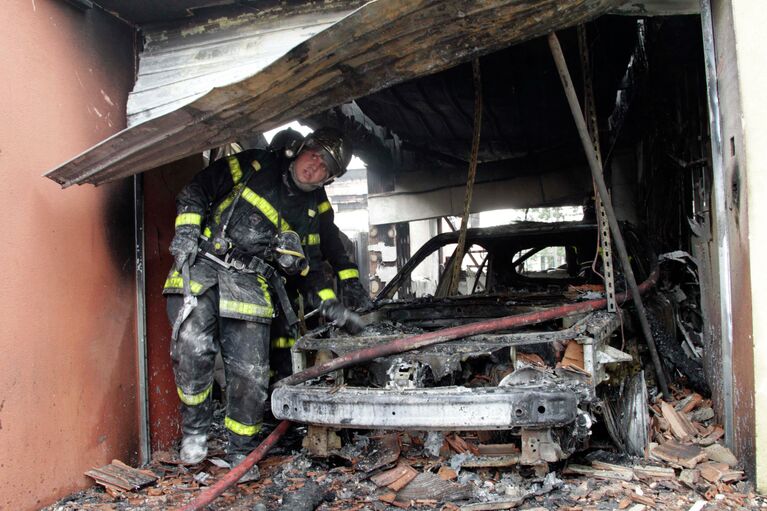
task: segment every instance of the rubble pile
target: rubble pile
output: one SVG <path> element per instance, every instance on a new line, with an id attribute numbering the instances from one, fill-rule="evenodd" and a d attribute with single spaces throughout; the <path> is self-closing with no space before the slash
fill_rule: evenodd
<path id="1" fill-rule="evenodd" d="M 636 511 L 655 509 L 703 510 L 767 508 L 767 500 L 755 494 L 733 454 L 722 444 L 723 428 L 714 423 L 710 401 L 689 390 L 677 390 L 674 403 L 656 397 L 650 404 L 652 430 L 644 458 L 634 458 L 608 449 L 606 444 L 566 463 L 528 467 L 518 465 L 519 449 L 515 443 L 492 443 L 503 436 L 493 432 L 451 433 L 429 432 L 352 434 L 344 431 L 345 445 L 325 458 L 312 458 L 300 446 L 303 428 L 297 428 L 260 464 L 261 480 L 233 486 L 206 509 L 216 510 L 301 511 L 393 511 L 403 509 L 453 511 L 477 511 L 510 509 L 578 511 L 582 510 L 625 509 Z M 49 511 L 91 510 L 152 510 L 177 508 L 191 501 L 203 489 L 219 479 L 229 469 L 223 459 L 222 439 L 212 439 L 209 459 L 199 465 L 188 467 L 178 464 L 175 452 L 156 452 L 150 465 L 131 475 L 121 463 L 90 472 L 90 476 L 102 474 L 99 486 L 71 496 L 45 509 Z M 128 490 L 114 477 L 138 486 Z"/>

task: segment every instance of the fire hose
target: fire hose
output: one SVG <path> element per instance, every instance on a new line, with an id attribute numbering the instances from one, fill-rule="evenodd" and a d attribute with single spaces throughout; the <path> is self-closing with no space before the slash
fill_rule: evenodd
<path id="1" fill-rule="evenodd" d="M 348 353 L 323 364 L 311 367 L 281 380 L 277 385 L 296 385 L 336 370 L 377 358 L 405 352 L 470 336 L 476 335 L 554 320 L 573 315 L 586 313 L 605 308 L 607 304 L 606 298 L 602 298 L 553 307 L 549 309 L 487 320 L 397 339 L 390 342 Z M 291 424 L 284 419 L 267 438 L 236 467 L 215 484 L 201 493 L 198 497 L 178 511 L 195 511 L 210 503 L 232 485 L 266 454 L 269 449 L 281 438 Z M 643 295 L 656 284 L 659 273 L 657 266 L 650 276 L 637 289 Z M 632 299 L 632 294 L 625 291 L 616 295 L 616 302 L 624 303 Z"/>

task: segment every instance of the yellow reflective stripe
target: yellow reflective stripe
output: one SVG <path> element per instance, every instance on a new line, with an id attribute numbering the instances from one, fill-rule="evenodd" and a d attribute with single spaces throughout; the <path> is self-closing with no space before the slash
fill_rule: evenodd
<path id="1" fill-rule="evenodd" d="M 279 227 L 281 231 L 291 230 L 290 226 L 284 219 L 280 219 L 280 216 L 275 208 L 266 200 L 251 189 L 246 186 L 241 197 L 247 201 L 255 207 L 268 219 L 276 226 L 278 226 L 278 221 L 282 220 Z"/>
<path id="2" fill-rule="evenodd" d="M 196 394 L 185 394 L 180 387 L 177 387 L 177 392 L 180 399 L 183 403 L 189 406 L 194 406 L 198 405 L 202 403 L 207 399 L 211 392 L 212 388 L 212 384 L 200 393 Z"/>
<path id="3" fill-rule="evenodd" d="M 316 211 L 312 209 L 308 209 L 308 211 L 307 212 L 309 217 L 313 218 L 315 217 L 317 213 Z"/>
<path id="4" fill-rule="evenodd" d="M 176 270 L 171 277 L 167 278 L 164 285 L 164 289 L 183 289 L 183 279 Z M 199 294 L 202 289 L 203 285 L 200 283 L 190 279 L 190 289 L 193 294 Z"/>
<path id="5" fill-rule="evenodd" d="M 177 216 L 175 222 L 175 226 L 177 227 L 181 225 L 201 225 L 202 221 L 202 215 L 195 213 L 184 213 Z"/>
<path id="6" fill-rule="evenodd" d="M 221 223 L 221 216 L 224 210 L 231 205 L 235 198 L 239 192 L 240 188 L 244 186 L 243 184 L 239 184 L 233 188 L 229 195 L 222 201 L 216 209 L 214 216 L 215 223 Z"/>
<path id="7" fill-rule="evenodd" d="M 238 184 L 242 177 L 242 172 L 239 161 L 236 156 L 232 155 L 227 158 L 232 179 L 234 184 Z"/>
<path id="8" fill-rule="evenodd" d="M 258 278 L 259 283 L 264 295 L 264 298 L 268 306 L 272 307 L 272 301 L 271 296 L 268 290 L 268 284 L 265 279 L 265 278 L 259 275 Z"/>
<path id="9" fill-rule="evenodd" d="M 320 234 L 316 233 L 312 233 L 307 235 L 305 239 L 305 244 L 308 245 L 319 245 L 320 243 Z"/>
<path id="10" fill-rule="evenodd" d="M 237 421 L 226 415 L 224 423 L 225 428 L 239 435 L 244 436 L 252 436 L 260 432 L 261 428 L 261 422 L 254 425 L 247 425 Z"/>
<path id="11" fill-rule="evenodd" d="M 334 291 L 333 290 L 329 288 L 325 288 L 318 291 L 317 294 L 320 298 L 322 300 L 335 299 L 336 295 Z"/>
<path id="12" fill-rule="evenodd" d="M 291 337 L 280 337 L 272 339 L 271 344 L 272 348 L 290 348 L 294 346 L 296 339 Z"/>
<path id="13" fill-rule="evenodd" d="M 251 165 L 255 171 L 260 171 L 262 167 L 261 167 L 260 163 L 256 160 L 251 161 Z"/>
<path id="14" fill-rule="evenodd" d="M 324 213 L 332 209 L 332 207 L 329 201 L 322 201 L 317 207 L 318 210 L 320 214 Z"/>
<path id="15" fill-rule="evenodd" d="M 338 276 L 340 280 L 345 280 L 353 278 L 359 278 L 359 272 L 357 269 L 352 268 L 348 269 L 342 270 L 338 272 Z"/>
<path id="16" fill-rule="evenodd" d="M 221 299 L 219 305 L 220 311 L 225 312 L 236 313 L 249 316 L 262 317 L 272 318 L 274 312 L 272 306 L 266 306 L 253 303 L 235 301 L 231 300 Z"/>
<path id="17" fill-rule="evenodd" d="M 209 227 L 206 227 L 203 232 L 203 235 L 209 238 L 212 236 L 212 233 Z"/>

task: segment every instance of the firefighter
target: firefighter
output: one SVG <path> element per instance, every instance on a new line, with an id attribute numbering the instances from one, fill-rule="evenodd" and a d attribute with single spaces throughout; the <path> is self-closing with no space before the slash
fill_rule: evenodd
<path id="1" fill-rule="evenodd" d="M 200 463 L 207 456 L 207 433 L 212 420 L 211 394 L 216 352 L 221 351 L 227 383 L 227 400 L 224 424 L 228 434 L 227 455 L 232 466 L 239 464 L 256 445 L 261 426 L 269 376 L 269 330 L 273 317 L 280 314 L 290 325 L 296 321 L 283 283 L 289 278 L 308 300 L 316 304 L 325 318 L 353 333 L 361 329 L 359 316 L 345 308 L 337 298 L 321 267 L 319 208 L 325 197 L 321 186 L 344 173 L 351 157 L 351 149 L 339 132 L 324 127 L 310 134 L 289 159 L 284 152 L 249 150 L 215 161 L 196 176 L 177 196 L 176 232 L 169 250 L 176 259 L 164 287 L 169 319 L 174 326 L 171 356 L 181 408 L 183 437 L 180 452 L 181 461 L 190 464 Z"/>
<path id="2" fill-rule="evenodd" d="M 364 311 L 370 309 L 373 305 L 369 295 L 360 282 L 360 273 L 357 265 L 351 260 L 342 240 L 342 234 L 334 222 L 334 211 L 324 189 L 321 187 L 318 208 L 320 219 L 320 246 L 323 259 L 330 265 L 340 283 L 341 298 L 345 306 L 351 309 Z M 303 135 L 292 128 L 288 128 L 275 135 L 269 145 L 272 150 L 286 153 L 286 157 L 291 157 L 304 141 Z"/>

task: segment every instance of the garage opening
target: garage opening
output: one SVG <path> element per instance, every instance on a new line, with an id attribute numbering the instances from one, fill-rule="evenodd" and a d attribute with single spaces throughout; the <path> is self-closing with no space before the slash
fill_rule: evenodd
<path id="1" fill-rule="evenodd" d="M 483 51 L 402 80 L 383 81 L 320 110 L 299 100 L 296 121 L 312 130 L 331 125 L 350 139 L 361 165 L 331 186 L 330 200 L 338 216 L 349 211 L 347 246 L 376 305 L 365 312 L 364 334 L 350 337 L 328 323 L 307 323 L 282 369 L 294 375 L 275 387 L 270 401 L 275 418 L 306 424 L 304 450 L 326 461 L 335 455 L 356 466 L 353 457 L 402 447 L 403 433 L 366 436 L 366 430 L 408 431 L 406 444 L 428 457 L 463 455 L 451 469 L 526 466 L 543 478 L 549 467 L 587 450 L 596 436 L 634 457 L 657 454 L 654 460 L 695 467 L 700 449 L 716 444 L 725 435 L 745 468 L 756 466 L 753 441 L 754 408 L 734 398 L 730 372 L 742 367 L 744 381 L 753 383 L 752 359 L 733 360 L 732 346 L 723 343 L 719 289 L 722 268 L 714 204 L 717 148 L 711 135 L 709 20 L 697 13 L 637 13 L 626 7 L 556 31 L 625 244 L 628 257 L 624 264 L 615 252 L 604 204 L 597 190 L 546 37 L 526 37 L 512 45 L 487 45 Z M 153 248 L 146 261 L 151 441 L 155 449 L 171 449 L 179 435 L 175 386 L 167 354 L 169 339 L 161 288 L 172 259 L 165 249 L 173 238 L 173 197 L 206 163 L 202 151 L 143 175 L 147 245 Z M 310 384 L 289 379 L 305 370 L 404 338 L 431 339 L 443 329 L 468 328 L 447 343 L 424 344 L 406 353 L 389 353 L 313 376 Z M 245 129 L 245 124 L 274 128 L 280 112 L 261 125 L 250 119 L 204 141 L 235 143 L 242 149 L 267 148 L 269 141 Z M 632 303 L 629 271 L 637 277 L 659 359 L 654 360 Z M 471 464 L 494 449 L 503 451 L 505 465 Z M 122 176 L 133 154 L 102 178 Z M 684 456 L 669 448 L 691 445 L 694 453 Z M 481 92 L 481 122 L 476 123 L 477 86 Z M 364 473 L 392 466 L 398 455 Z M 730 482 L 742 478 L 727 466 Z M 468 179 L 474 180 L 471 196 L 465 194 Z M 165 163 L 156 154 L 146 161 Z M 665 465 L 652 474 L 669 474 Z M 730 187 L 737 200 L 739 182 Z M 476 178 L 466 178 L 475 163 Z M 358 228 L 364 211 L 366 230 Z"/>

